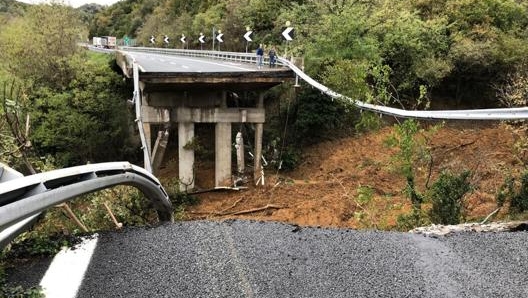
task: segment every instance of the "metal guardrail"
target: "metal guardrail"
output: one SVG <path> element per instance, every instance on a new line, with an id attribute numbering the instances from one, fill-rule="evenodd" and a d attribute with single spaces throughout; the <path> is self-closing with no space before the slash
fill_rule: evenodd
<path id="1" fill-rule="evenodd" d="M 13 179 L 0 183 L 0 248 L 6 244 L 23 230 L 42 212 L 52 207 L 81 195 L 118 185 L 129 185 L 137 188 L 145 194 L 152 202 L 157 212 L 160 221 L 173 221 L 172 205 L 168 196 L 158 179 L 144 169 L 126 162 L 113 162 L 107 163 L 92 164 L 62 169 Z"/>
<path id="2" fill-rule="evenodd" d="M 392 116 L 406 118 L 448 120 L 519 120 L 528 119 L 528 107 L 510 108 L 482 109 L 454 110 L 407 110 L 372 104 L 357 100 L 338 93 L 311 78 L 290 61 L 281 57 L 277 57 L 277 65 L 290 68 L 294 73 L 308 84 L 334 99 L 347 101 L 361 109 Z M 257 56 L 253 53 L 247 53 L 193 50 L 152 48 L 142 47 L 120 47 L 121 50 L 129 52 L 144 52 L 167 55 L 172 55 L 198 57 L 252 63 L 256 63 Z M 265 63 L 270 63 L 266 58 Z"/>
<path id="3" fill-rule="evenodd" d="M 246 63 L 251 63 L 256 64 L 257 60 L 257 57 L 255 53 L 228 52 L 224 51 L 191 50 L 177 49 L 152 48 L 143 47 L 119 47 L 120 50 L 127 52 L 143 52 L 156 54 L 171 55 L 180 56 L 195 57 L 221 60 Z M 268 56 L 263 58 L 264 64 L 269 64 L 269 60 Z M 277 60 L 276 65 L 281 66 L 289 66 Z"/>

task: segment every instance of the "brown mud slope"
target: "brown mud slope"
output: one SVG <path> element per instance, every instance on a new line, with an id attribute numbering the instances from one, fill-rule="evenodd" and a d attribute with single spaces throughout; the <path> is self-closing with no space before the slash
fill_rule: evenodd
<path id="1" fill-rule="evenodd" d="M 398 215 L 406 213 L 410 210 L 409 200 L 403 191 L 405 184 L 403 176 L 395 170 L 393 157 L 397 149 L 386 146 L 386 141 L 393 132 L 393 127 L 386 127 L 378 131 L 358 136 L 330 141 L 305 149 L 300 166 L 294 172 L 278 173 L 270 170 L 266 174 L 266 185 L 259 187 L 248 186 L 247 190 L 202 193 L 198 195 L 199 203 L 187 208 L 185 215 L 189 220 L 234 218 L 279 221 L 308 226 L 391 229 L 395 227 Z M 519 127 L 498 123 L 460 122 L 446 124 L 429 137 L 426 146 L 432 154 L 433 163 L 417 162 L 415 166 L 416 182 L 419 191 L 425 191 L 444 169 L 457 173 L 467 169 L 473 172 L 471 181 L 475 189 L 466 196 L 467 210 L 467 220 L 479 220 L 496 209 L 495 195 L 508 175 L 518 176 L 523 171 L 526 158 L 522 146 L 526 134 Z M 504 216 L 502 211 L 499 217 Z"/>

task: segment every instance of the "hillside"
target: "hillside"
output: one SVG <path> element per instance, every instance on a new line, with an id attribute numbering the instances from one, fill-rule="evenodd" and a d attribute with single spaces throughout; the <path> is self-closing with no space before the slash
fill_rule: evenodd
<path id="1" fill-rule="evenodd" d="M 238 218 L 287 222 L 304 226 L 317 226 L 388 229 L 395 228 L 397 215 L 410 211 L 410 202 L 403 192 L 405 179 L 391 168 L 391 157 L 397 149 L 385 147 L 384 142 L 392 132 L 392 127 L 385 127 L 379 131 L 359 136 L 330 141 L 308 148 L 304 152 L 301 165 L 293 172 L 277 174 L 268 171 L 265 187 L 251 187 L 247 190 L 228 192 L 213 192 L 198 195 L 199 203 L 186 211 L 186 219 L 215 219 Z M 480 220 L 497 208 L 495 200 L 497 191 L 509 174 L 517 178 L 524 168 L 525 152 L 515 153 L 525 136 L 521 129 L 501 123 L 458 122 L 446 124 L 434 134 L 428 146 L 433 158 L 429 186 L 443 169 L 459 172 L 467 168 L 473 172 L 471 181 L 475 188 L 466 198 L 468 220 Z M 429 171 L 426 164 L 416 166 L 417 184 L 419 191 L 424 190 Z M 503 218 L 507 211 L 502 209 L 497 218 Z M 264 211 L 250 212 L 255 208 L 267 207 Z M 244 214 L 233 214 L 240 211 Z"/>

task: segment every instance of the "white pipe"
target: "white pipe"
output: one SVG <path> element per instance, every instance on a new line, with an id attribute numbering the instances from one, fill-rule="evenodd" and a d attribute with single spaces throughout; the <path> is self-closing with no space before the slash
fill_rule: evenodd
<path id="1" fill-rule="evenodd" d="M 141 116 L 141 99 L 139 87 L 139 75 L 138 64 L 134 59 L 133 64 L 134 93 L 135 108 L 136 116 L 136 120 L 140 134 L 141 142 L 144 155 L 144 168 L 150 173 L 152 173 L 152 167 L 150 153 L 148 147 Z"/>

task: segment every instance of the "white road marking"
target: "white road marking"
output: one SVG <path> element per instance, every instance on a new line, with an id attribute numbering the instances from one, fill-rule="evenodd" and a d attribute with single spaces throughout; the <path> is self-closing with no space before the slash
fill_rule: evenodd
<path id="1" fill-rule="evenodd" d="M 57 254 L 50 265 L 40 284 L 46 297 L 61 298 L 75 298 L 89 264 L 97 243 L 97 233 L 89 239 L 84 239 L 82 243 L 77 246 L 73 249 L 64 249 Z"/>

